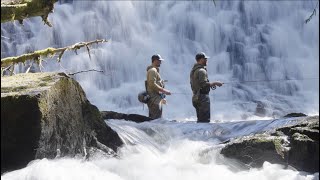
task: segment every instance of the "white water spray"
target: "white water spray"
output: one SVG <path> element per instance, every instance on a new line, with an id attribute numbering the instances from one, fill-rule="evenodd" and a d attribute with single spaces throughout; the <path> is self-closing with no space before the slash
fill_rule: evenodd
<path id="1" fill-rule="evenodd" d="M 302 112 L 308 114 L 319 114 L 319 85 L 318 80 L 226 84 L 211 93 L 212 122 L 225 122 L 210 124 L 195 124 L 195 111 L 191 103 L 191 91 L 189 83 L 189 72 L 194 62 L 194 57 L 197 52 L 203 51 L 211 57 L 208 67 L 210 81 L 218 80 L 226 82 L 283 79 L 301 79 L 319 76 L 319 19 L 316 14 L 307 25 L 303 22 L 309 16 L 317 1 L 216 1 L 216 6 L 210 1 L 87 1 L 75 1 L 70 4 L 56 4 L 54 13 L 49 15 L 49 21 L 53 24 L 53 28 L 42 25 L 41 18 L 32 18 L 24 21 L 23 27 L 17 23 L 6 23 L 1 25 L 1 35 L 7 38 L 1 40 L 2 57 L 17 55 L 51 46 L 56 47 L 68 46 L 80 41 L 89 41 L 102 38 L 111 39 L 108 43 L 93 46 L 90 61 L 86 50 L 79 50 L 78 55 L 68 51 L 62 58 L 62 68 L 54 62 L 44 63 L 45 71 L 60 71 L 73 72 L 90 69 L 104 70 L 104 74 L 95 72 L 83 73 L 75 76 L 84 89 L 90 101 L 101 110 L 110 110 L 127 113 L 147 114 L 147 108 L 143 109 L 137 98 L 137 93 L 143 89 L 147 66 L 151 63 L 151 55 L 158 53 L 167 60 L 161 66 L 162 78 L 169 80 L 166 87 L 173 92 L 180 93 L 167 97 L 168 105 L 164 106 L 164 120 L 137 124 L 132 122 L 110 121 L 106 123 L 117 131 L 126 144 L 119 151 L 120 158 L 110 158 L 98 153 L 87 162 L 81 158 L 59 158 L 52 160 L 43 159 L 33 161 L 25 168 L 2 175 L 2 179 L 55 179 L 113 179 L 118 180 L 181 179 L 185 180 L 192 179 L 273 179 L 319 179 L 319 173 L 311 174 L 286 169 L 282 166 L 266 162 L 261 169 L 242 170 L 238 164 L 221 156 L 218 152 L 220 147 L 219 143 L 231 138 L 269 130 L 294 122 L 290 120 L 230 122 L 224 121 L 243 119 L 255 119 L 254 112 L 259 101 L 265 105 L 267 119 L 271 116 L 277 117 L 292 112 Z M 168 120 L 176 119 L 177 124 Z"/>
<path id="2" fill-rule="evenodd" d="M 28 180 L 40 180 L 44 179 L 53 180 L 75 179 L 80 180 L 96 180 L 103 179 L 124 180 L 141 179 L 139 180 L 158 179 L 166 179 L 173 180 L 180 179 L 187 180 L 197 179 L 201 180 L 218 179 L 245 179 L 254 180 L 258 178 L 268 180 L 281 179 L 291 180 L 295 179 L 304 180 L 310 180 L 319 179 L 319 173 L 313 174 L 286 169 L 284 166 L 265 162 L 261 168 L 244 169 L 242 164 L 233 160 L 228 159 L 219 154 L 219 150 L 224 145 L 218 144 L 227 139 L 267 131 L 271 131 L 275 128 L 300 122 L 293 118 L 287 119 L 259 121 L 249 121 L 206 124 L 199 124 L 192 122 L 170 122 L 167 120 L 159 120 L 137 124 L 133 122 L 111 120 L 106 123 L 118 132 L 125 144 L 118 152 L 119 156 L 116 158 L 111 158 L 100 153 L 93 154 L 86 162 L 81 158 L 60 158 L 52 160 L 43 159 L 33 161 L 25 168 L 4 174 L 1 178 L 7 180 L 23 179 Z"/>
<path id="3" fill-rule="evenodd" d="M 94 68 L 100 70 L 104 70 L 105 74 L 93 72 L 78 74 L 75 77 L 85 89 L 90 101 L 102 110 L 111 110 L 128 113 L 148 114 L 146 109 L 142 111 L 142 106 L 137 99 L 137 94 L 144 89 L 145 69 L 150 63 L 151 54 L 159 53 L 166 59 L 161 68 L 162 78 L 169 80 L 166 87 L 173 92 L 185 93 L 168 96 L 168 105 L 164 107 L 164 117 L 172 119 L 184 119 L 195 116 L 195 111 L 191 104 L 191 91 L 189 83 L 189 72 L 194 62 L 194 57 L 197 52 L 203 51 L 212 57 L 208 65 L 209 79 L 227 82 L 282 79 L 299 79 L 319 77 L 319 40 L 319 18 L 315 17 L 305 25 L 304 20 L 309 16 L 316 4 L 316 1 L 250 1 L 246 2 L 238 1 L 220 1 L 215 4 L 211 1 L 180 1 L 176 2 L 164 1 L 155 2 L 145 1 L 75 1 L 70 4 L 62 4 L 56 3 L 54 13 L 49 15 L 49 19 L 53 25 L 53 29 L 42 24 L 39 17 L 24 21 L 24 26 L 13 23 L 7 23 L 1 28 L 3 36 L 9 37 L 13 40 L 2 40 L 1 45 L 5 52 L 2 56 L 17 55 L 33 50 L 43 49 L 49 46 L 60 47 L 70 45 L 80 41 L 87 41 L 102 38 L 110 39 L 110 42 L 94 46 L 91 61 L 85 50 L 79 51 L 79 56 L 68 52 L 63 58 L 63 66 L 67 69 L 61 69 L 55 62 L 45 66 L 47 72 L 54 70 L 73 72 Z M 252 117 L 258 102 L 264 103 L 267 117 L 278 117 L 290 112 L 302 112 L 308 114 L 319 114 L 319 86 L 318 79 L 312 80 L 245 83 L 237 83 L 227 84 L 211 93 L 212 108 L 212 120 L 221 119 L 226 120 Z"/>

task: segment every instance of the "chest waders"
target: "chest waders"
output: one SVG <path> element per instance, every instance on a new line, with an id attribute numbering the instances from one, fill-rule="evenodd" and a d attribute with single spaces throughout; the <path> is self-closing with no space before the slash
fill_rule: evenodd
<path id="1" fill-rule="evenodd" d="M 206 123 L 210 122 L 210 99 L 209 94 L 210 90 L 210 86 L 208 87 L 204 87 L 197 89 L 194 91 L 193 87 L 194 83 L 198 83 L 199 85 L 199 76 L 195 75 L 198 77 L 194 77 L 196 72 L 198 73 L 199 71 L 198 69 L 200 69 L 203 67 L 199 67 L 192 72 L 190 76 L 192 78 L 191 87 L 193 92 L 192 103 L 194 107 L 196 110 L 197 118 L 197 122 L 200 123 Z M 207 77 L 207 82 L 209 82 L 208 78 Z"/>

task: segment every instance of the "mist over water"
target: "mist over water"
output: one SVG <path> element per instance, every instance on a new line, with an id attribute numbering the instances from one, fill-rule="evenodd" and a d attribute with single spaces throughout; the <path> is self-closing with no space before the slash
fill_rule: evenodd
<path id="1" fill-rule="evenodd" d="M 272 121 L 267 119 L 276 118 L 292 112 L 300 112 L 310 115 L 319 114 L 319 80 L 310 78 L 319 78 L 319 18 L 317 13 L 306 25 L 304 21 L 310 16 L 318 1 L 216 1 L 216 6 L 210 1 L 73 1 L 73 3 L 55 4 L 55 12 L 49 15 L 49 21 L 53 24 L 52 28 L 42 24 L 41 18 L 26 19 L 22 27 L 18 22 L 1 24 L 1 35 L 10 39 L 1 39 L 1 57 L 13 56 L 49 47 L 65 47 L 79 42 L 105 38 L 110 42 L 91 46 L 91 61 L 85 48 L 78 50 L 77 55 L 73 52 L 66 52 L 62 58 L 61 66 L 49 58 L 44 65 L 44 71 L 63 71 L 68 73 L 91 69 L 101 70 L 105 73 L 91 72 L 78 74 L 74 76 L 84 89 L 89 100 L 101 110 L 110 110 L 125 113 L 148 114 L 148 109 L 138 101 L 137 94 L 144 89 L 144 82 L 146 74 L 146 67 L 151 64 L 151 55 L 160 54 L 165 60 L 161 65 L 160 71 L 162 78 L 168 80 L 166 86 L 174 95 L 167 96 L 168 104 L 163 107 L 163 119 L 139 124 L 121 121 L 110 121 L 106 123 L 119 133 L 125 144 L 120 150 L 119 158 L 109 158 L 100 153 L 94 154 L 89 161 L 84 161 L 83 157 L 71 158 L 60 158 L 52 160 L 43 159 L 33 161 L 25 168 L 2 175 L 3 179 L 132 179 L 146 180 L 153 179 L 193 179 L 273 179 L 319 179 L 319 173 L 313 174 L 286 169 L 282 166 L 266 162 L 262 168 L 257 169 L 243 170 L 239 164 L 220 155 L 221 142 L 236 137 L 271 130 L 295 121 L 282 119 Z M 210 57 L 207 67 L 210 81 L 220 81 L 228 83 L 210 92 L 211 106 L 211 124 L 196 124 L 195 111 L 191 103 L 191 90 L 189 80 L 189 73 L 195 61 L 195 54 L 202 51 Z M 266 111 L 266 117 L 255 117 L 256 108 L 259 103 L 263 104 Z M 18 66 L 15 71 L 26 71 L 26 67 Z M 305 79 L 303 80 L 277 81 L 283 79 Z M 261 81 L 245 83 L 243 81 Z M 266 121 L 252 121 L 257 119 Z M 253 120 L 237 122 L 241 120 Z"/>

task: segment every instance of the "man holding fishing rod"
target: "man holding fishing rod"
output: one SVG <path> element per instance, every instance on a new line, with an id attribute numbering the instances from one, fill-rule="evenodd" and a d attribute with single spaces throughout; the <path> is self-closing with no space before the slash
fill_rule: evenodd
<path id="1" fill-rule="evenodd" d="M 213 82 L 209 82 L 208 77 L 206 66 L 207 66 L 207 62 L 209 58 L 205 53 L 201 52 L 195 56 L 196 62 L 193 67 L 190 73 L 190 81 L 191 87 L 193 94 L 192 99 L 192 103 L 196 110 L 197 118 L 197 122 L 199 123 L 203 123 L 210 122 L 210 99 L 209 95 L 210 89 L 214 90 L 217 86 L 221 87 L 223 83 L 218 81 Z"/>
<path id="2" fill-rule="evenodd" d="M 165 95 L 171 95 L 170 91 L 164 88 L 164 82 L 161 78 L 160 73 L 159 75 L 159 70 L 161 63 L 163 60 L 159 54 L 156 54 L 151 57 L 152 64 L 151 65 L 147 67 L 147 73 L 146 90 L 150 97 L 150 98 L 147 103 L 149 111 L 149 117 L 153 119 L 161 118 L 162 114 L 162 104 L 166 104 Z"/>

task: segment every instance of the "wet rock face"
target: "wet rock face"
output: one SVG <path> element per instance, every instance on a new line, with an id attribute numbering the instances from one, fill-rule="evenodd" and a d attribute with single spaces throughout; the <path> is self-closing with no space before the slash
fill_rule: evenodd
<path id="1" fill-rule="evenodd" d="M 256 117 L 257 116 L 264 117 L 266 114 L 266 109 L 265 104 L 259 101 L 258 100 L 255 112 Z"/>
<path id="2" fill-rule="evenodd" d="M 117 147 L 121 146 L 122 142 L 117 133 L 107 126 L 103 120 L 98 109 L 88 101 L 82 88 L 76 81 L 62 73 L 33 73 L 29 74 L 21 74 L 13 76 L 1 78 L 1 172 L 15 169 L 23 167 L 32 160 L 39 158 L 53 158 L 57 156 L 73 156 L 77 154 L 85 155 L 87 149 L 93 147 L 98 148 L 110 154 L 117 150 Z"/>
<path id="3" fill-rule="evenodd" d="M 274 133 L 256 134 L 256 135 L 239 138 L 229 143 L 221 150 L 221 154 L 229 158 L 236 159 L 250 167 L 261 167 L 264 161 L 272 163 L 282 164 L 286 166 L 290 166 L 300 171 L 313 172 L 311 173 L 319 172 L 319 116 L 312 117 L 303 117 L 302 123 L 286 127 L 278 128 Z"/>
<path id="4" fill-rule="evenodd" d="M 280 131 L 287 135 L 290 142 L 290 148 L 288 156 L 288 163 L 297 169 L 309 172 L 319 172 L 319 116 L 306 118 L 306 122 L 295 126 L 281 128 L 277 131 Z"/>
<path id="5" fill-rule="evenodd" d="M 271 163 L 285 164 L 285 159 L 286 153 L 281 145 L 285 143 L 283 139 L 279 138 L 270 138 L 265 135 L 259 135 L 261 136 L 246 137 L 236 140 L 238 141 L 233 142 L 222 149 L 221 153 L 230 158 L 238 159 L 249 167 L 262 167 L 265 160 Z"/>
<path id="6" fill-rule="evenodd" d="M 1 173 L 3 170 L 10 169 L 20 168 L 25 165 L 31 160 L 30 157 L 35 157 L 36 151 L 34 150 L 38 148 L 38 141 L 40 137 L 41 133 L 41 125 L 40 121 L 41 117 L 41 113 L 38 107 L 37 101 L 37 97 L 30 97 L 26 95 L 21 96 L 17 97 L 10 96 L 6 97 L 1 97 Z"/>
<path id="7" fill-rule="evenodd" d="M 302 113 L 290 113 L 284 116 L 285 118 L 290 117 L 299 117 L 308 116 Z"/>

